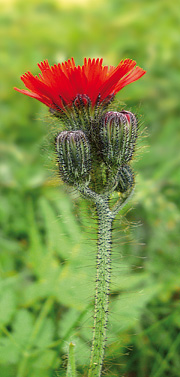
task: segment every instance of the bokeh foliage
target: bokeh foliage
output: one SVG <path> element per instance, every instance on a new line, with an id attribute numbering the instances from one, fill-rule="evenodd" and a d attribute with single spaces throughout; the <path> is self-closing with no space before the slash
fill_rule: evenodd
<path id="1" fill-rule="evenodd" d="M 13 1 L 0 1 L 0 76 L 1 88 L 0 145 L 0 277 L 0 377 L 42 377 L 65 376 L 68 344 L 72 340 L 76 345 L 76 355 L 79 375 L 86 376 L 90 349 L 92 318 L 92 304 L 95 275 L 96 226 L 94 209 L 73 192 L 68 192 L 54 173 L 56 168 L 53 164 L 53 149 L 48 140 L 52 140 L 52 122 L 47 116 L 47 108 L 34 100 L 13 91 L 13 86 L 24 87 L 18 77 L 27 70 L 38 73 L 37 63 L 47 58 L 52 65 L 74 56 L 76 63 L 81 64 L 84 56 L 103 57 L 106 64 L 118 64 L 121 59 L 128 57 L 135 59 L 148 72 L 140 81 L 125 88 L 118 95 L 119 100 L 124 102 L 123 106 L 139 114 L 142 129 L 147 127 L 146 138 L 142 138 L 139 145 L 143 148 L 134 164 L 134 169 L 138 172 L 136 193 L 131 203 L 123 212 L 124 218 L 120 215 L 114 225 L 113 271 L 110 315 L 104 372 L 106 376 L 149 377 L 178 377 L 180 368 L 179 352 L 180 348 L 180 254 L 179 250 L 180 210 L 179 192 L 180 186 L 180 155 L 179 151 L 180 139 L 179 116 L 180 56 L 178 27 L 180 20 L 178 1 L 124 0 L 76 2 L 47 0 Z"/>

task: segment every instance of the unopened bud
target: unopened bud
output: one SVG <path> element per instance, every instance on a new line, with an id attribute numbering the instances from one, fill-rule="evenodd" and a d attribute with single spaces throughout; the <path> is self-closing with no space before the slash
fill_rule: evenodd
<path id="1" fill-rule="evenodd" d="M 121 167 L 118 173 L 118 177 L 119 181 L 118 185 L 116 187 L 116 191 L 123 193 L 125 192 L 134 185 L 134 175 L 132 170 L 129 165 L 125 165 Z"/>
<path id="2" fill-rule="evenodd" d="M 71 185 L 78 184 L 86 183 L 89 179 L 89 175 L 91 166 L 90 153 L 90 149 L 88 141 L 83 131 L 79 130 L 77 131 L 64 131 L 59 134 L 56 139 L 56 149 L 58 157 L 59 169 L 60 175 L 63 181 Z"/>
<path id="3" fill-rule="evenodd" d="M 119 165 L 127 162 L 131 160 L 134 152 L 137 135 L 138 128 L 136 118 L 134 114 L 128 111 L 123 111 L 119 112 L 109 111 L 104 116 L 102 120 L 101 128 L 100 133 L 102 143 L 102 147 L 103 159 L 108 163 L 114 165 Z"/>
<path id="4" fill-rule="evenodd" d="M 81 109 L 84 106 L 90 106 L 91 102 L 90 98 L 87 95 L 83 94 L 78 94 L 75 98 L 73 102 L 73 105 Z"/>

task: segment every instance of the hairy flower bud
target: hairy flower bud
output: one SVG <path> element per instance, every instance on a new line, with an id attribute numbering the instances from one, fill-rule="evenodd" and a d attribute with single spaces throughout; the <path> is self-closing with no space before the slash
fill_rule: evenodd
<path id="1" fill-rule="evenodd" d="M 58 157 L 59 169 L 60 175 L 63 181 L 71 185 L 78 184 L 86 183 L 89 179 L 89 175 L 91 166 L 90 153 L 90 149 L 88 141 L 83 131 L 79 130 L 77 131 L 64 131 L 59 134 L 56 138 L 56 149 Z"/>
<path id="2" fill-rule="evenodd" d="M 112 165 L 120 165 L 126 163 L 131 160 L 134 152 L 138 129 L 137 125 L 137 121 L 135 115 L 128 111 L 114 112 L 116 111 L 109 111 L 103 116 L 100 132 L 101 139 L 102 145 L 102 149 L 103 157 L 104 161 Z"/>
<path id="3" fill-rule="evenodd" d="M 125 165 L 121 167 L 118 173 L 118 177 L 119 181 L 118 185 L 116 187 L 116 191 L 123 193 L 125 192 L 134 185 L 134 175 L 132 170 L 129 165 Z"/>

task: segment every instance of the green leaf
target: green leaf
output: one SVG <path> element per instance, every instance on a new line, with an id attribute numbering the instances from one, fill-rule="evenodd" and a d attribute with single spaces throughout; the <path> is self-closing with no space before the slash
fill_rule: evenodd
<path id="1" fill-rule="evenodd" d="M 45 281 L 35 282 L 28 285 L 23 293 L 23 295 L 22 300 L 25 306 L 29 306 L 34 305 L 37 301 L 48 297 L 52 294 L 54 286 L 54 283 L 50 284 L 50 281 L 46 279 Z"/>
<path id="2" fill-rule="evenodd" d="M 63 225 L 66 233 L 70 238 L 73 243 L 79 243 L 82 235 L 82 230 L 77 221 L 76 217 L 74 216 L 73 209 L 73 205 L 68 196 L 61 192 L 61 198 L 58 197 L 55 201 L 54 199 L 54 205 L 55 205 L 58 212 L 56 213 L 58 214 Z"/>
<path id="3" fill-rule="evenodd" d="M 46 369 L 51 367 L 52 363 L 56 353 L 52 350 L 45 350 L 32 364 L 34 368 L 46 370 Z"/>
<path id="4" fill-rule="evenodd" d="M 1 337 L 0 340 L 0 363 L 5 364 L 10 363 L 14 364 L 17 363 L 19 356 L 19 350 L 17 346 L 13 343 L 11 339 L 3 337 Z"/>
<path id="5" fill-rule="evenodd" d="M 6 289 L 3 291 L 1 291 L 0 296 L 0 325 L 4 325 L 8 324 L 12 317 L 16 309 L 16 301 L 14 292 L 10 289 Z"/>
<path id="6" fill-rule="evenodd" d="M 45 224 L 46 232 L 46 244 L 48 251 L 52 253 L 55 252 L 61 257 L 64 259 L 67 259 L 71 250 L 72 244 L 68 236 L 68 233 L 66 233 L 64 228 L 65 228 L 62 220 L 62 216 L 58 215 L 58 213 L 54 211 L 53 207 L 51 205 L 45 198 L 41 198 L 40 203 L 39 201 L 40 208 L 43 218 Z M 61 197 L 60 200 L 61 202 Z"/>
<path id="7" fill-rule="evenodd" d="M 136 325 L 136 324 L 140 318 L 141 314 L 149 301 L 158 293 L 160 289 L 160 285 L 155 284 L 151 283 L 152 284 L 140 291 L 128 292 L 124 292 L 118 296 L 116 298 L 112 303 L 109 311 L 113 313 L 114 320 L 111 326 L 111 332 L 114 332 L 115 334 L 120 333 L 129 329 Z"/>
<path id="8" fill-rule="evenodd" d="M 73 326 L 76 322 L 80 314 L 81 313 L 77 310 L 73 308 L 74 309 L 70 309 L 62 315 L 61 320 L 60 322 L 59 320 L 59 329 L 58 333 L 61 338 L 64 338 L 65 336 Z"/>
<path id="9" fill-rule="evenodd" d="M 25 309 L 22 309 L 17 312 L 14 323 L 13 324 L 13 336 L 17 343 L 20 345 L 22 349 L 27 346 L 27 344 L 31 335 L 33 328 L 33 323 L 34 319 L 32 313 Z"/>
<path id="10" fill-rule="evenodd" d="M 48 345 L 52 342 L 54 335 L 55 327 L 53 322 L 51 318 L 50 320 L 49 318 L 45 320 L 42 327 L 35 342 L 35 346 L 38 348 L 43 348 L 41 349 L 48 347 Z"/>
<path id="11" fill-rule="evenodd" d="M 92 290 L 94 286 L 94 282 L 92 280 L 92 275 L 91 277 L 86 269 L 79 269 L 77 274 L 77 269 L 67 265 L 63 269 L 60 277 L 57 283 L 55 290 L 55 294 L 58 301 L 62 304 L 69 307 L 74 308 L 78 310 L 83 310 L 87 306 L 88 300 L 91 294 L 92 294 Z"/>

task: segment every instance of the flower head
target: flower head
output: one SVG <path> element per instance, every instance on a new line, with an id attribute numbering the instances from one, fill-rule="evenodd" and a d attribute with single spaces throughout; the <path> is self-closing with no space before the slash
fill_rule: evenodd
<path id="1" fill-rule="evenodd" d="M 116 94 L 125 86 L 137 80 L 147 72 L 137 66 L 135 61 L 130 59 L 121 60 L 117 67 L 111 66 L 110 67 L 102 65 L 104 59 L 84 59 L 84 64 L 82 66 L 76 66 L 73 58 L 64 63 L 50 66 L 47 60 L 38 64 L 38 66 L 42 73 L 35 77 L 30 71 L 21 76 L 21 79 L 25 85 L 30 91 L 16 88 L 14 89 L 40 101 L 52 109 L 58 111 L 64 110 L 66 106 L 71 107 L 78 95 L 81 95 L 85 104 L 88 98 L 94 107 L 97 101 L 102 102 L 107 98 Z"/>

